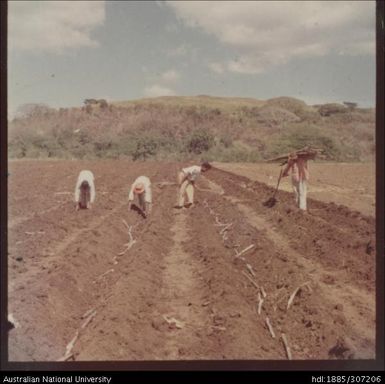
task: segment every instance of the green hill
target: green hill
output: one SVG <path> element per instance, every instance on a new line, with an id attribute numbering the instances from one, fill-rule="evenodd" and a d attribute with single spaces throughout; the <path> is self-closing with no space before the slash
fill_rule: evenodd
<path id="1" fill-rule="evenodd" d="M 199 158 L 221 161 L 258 161 L 308 145 L 315 145 L 324 148 L 329 159 L 337 161 L 365 161 L 373 159 L 375 147 L 375 110 L 358 108 L 353 103 L 339 104 L 333 103 L 311 106 L 300 100 L 289 97 L 282 97 L 266 100 L 247 98 L 230 98 L 201 95 L 196 97 L 172 96 L 108 103 L 90 99 L 81 107 L 56 110 L 43 105 L 30 105 L 22 108 L 18 116 L 9 123 L 9 157 L 102 158 L 130 157 L 135 160 L 150 158 L 173 160 Z"/>

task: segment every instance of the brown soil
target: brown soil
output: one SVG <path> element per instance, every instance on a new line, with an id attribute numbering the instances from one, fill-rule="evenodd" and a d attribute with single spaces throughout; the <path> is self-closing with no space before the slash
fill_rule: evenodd
<path id="1" fill-rule="evenodd" d="M 16 161 L 10 163 L 9 190 L 9 311 L 16 326 L 9 333 L 9 360 L 14 361 L 54 361 L 63 357 L 70 342 L 75 341 L 69 358 L 77 361 L 97 360 L 288 359 L 281 335 L 285 334 L 294 359 L 373 359 L 375 352 L 375 219 L 341 205 L 309 199 L 309 214 L 297 211 L 291 192 L 279 191 L 277 204 L 271 209 L 261 204 L 271 196 L 272 187 L 219 169 L 210 170 L 198 183 L 202 191 L 196 191 L 196 206 L 181 210 L 172 209 L 176 199 L 174 180 L 179 164 L 135 163 L 123 161 Z M 127 211 L 127 199 L 130 183 L 141 174 L 149 175 L 153 184 L 154 206 L 151 217 L 144 219 L 134 211 Z M 81 168 L 94 171 L 97 194 L 93 209 L 76 211 L 72 199 L 77 176 Z M 122 219 L 126 220 L 136 241 L 130 250 L 118 257 L 129 237 Z M 258 315 L 258 303 L 265 293 L 264 301 Z M 267 317 L 273 329 L 273 338 L 266 324 Z M 287 302 L 296 290 L 290 308 Z M 250 250 L 235 256 L 251 245 Z"/>
<path id="2" fill-rule="evenodd" d="M 326 202 L 332 202 L 344 205 L 353 210 L 357 210 L 366 215 L 375 216 L 375 162 L 359 163 L 335 163 L 317 162 L 309 161 L 310 179 L 308 189 L 308 196 L 315 199 Z M 280 168 L 278 163 L 260 163 L 256 164 L 244 163 L 214 163 L 216 167 L 248 178 L 254 181 L 259 181 L 275 188 L 277 183 Z M 292 192 L 290 178 L 286 177 L 281 180 L 279 189 Z"/>

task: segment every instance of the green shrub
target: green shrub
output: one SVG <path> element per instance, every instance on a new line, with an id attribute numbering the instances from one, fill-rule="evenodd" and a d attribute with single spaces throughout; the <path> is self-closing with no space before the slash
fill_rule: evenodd
<path id="1" fill-rule="evenodd" d="M 206 130 L 202 129 L 198 129 L 191 134 L 188 138 L 186 143 L 186 147 L 187 151 L 196 154 L 200 154 L 209 150 L 215 144 L 214 137 L 211 133 Z"/>
<path id="2" fill-rule="evenodd" d="M 310 128 L 300 128 L 288 133 L 276 136 L 272 141 L 266 152 L 266 157 L 272 157 L 282 155 L 302 148 L 308 146 L 324 149 L 326 157 L 329 159 L 339 159 L 341 155 L 341 151 L 335 139 L 325 135 L 318 129 L 309 127 Z"/>
<path id="3" fill-rule="evenodd" d="M 150 136 L 143 136 L 139 137 L 135 137 L 135 147 L 132 154 L 132 159 L 135 161 L 139 159 L 145 160 L 150 157 L 156 155 L 158 148 L 158 143 L 155 138 L 154 138 Z"/>
<path id="4" fill-rule="evenodd" d="M 278 108 L 278 107 L 284 109 L 293 113 L 297 115 L 298 116 L 305 111 L 308 107 L 304 101 L 292 97 L 288 97 L 282 96 L 284 97 L 278 97 L 267 100 L 267 105 L 270 106 Z"/>
<path id="5" fill-rule="evenodd" d="M 8 144 L 8 157 L 11 158 L 22 158 L 26 156 L 27 148 L 20 143 L 18 143 L 13 142 Z"/>
<path id="6" fill-rule="evenodd" d="M 219 139 L 219 143 L 225 147 L 226 148 L 230 148 L 233 144 L 233 140 L 230 134 L 223 134 Z"/>
<path id="7" fill-rule="evenodd" d="M 322 116 L 329 116 L 335 114 L 341 113 L 345 113 L 349 111 L 349 109 L 343 105 L 336 103 L 326 103 L 328 104 L 321 105 L 318 109 L 319 114 Z"/>
<path id="8" fill-rule="evenodd" d="M 227 148 L 220 145 L 217 145 L 208 151 L 204 153 L 204 160 L 210 161 L 229 162 L 257 162 L 262 160 L 261 152 L 256 149 L 248 148 L 241 146 L 232 146 Z"/>
<path id="9" fill-rule="evenodd" d="M 330 159 L 345 161 L 373 156 L 373 138 L 375 130 L 375 114 L 373 109 L 349 108 L 343 105 L 328 104 L 310 107 L 300 100 L 286 97 L 271 99 L 264 103 L 244 102 L 240 100 L 221 100 L 211 104 L 211 98 L 206 97 L 198 102 L 193 98 L 169 98 L 155 102 L 145 102 L 127 103 L 126 107 L 117 105 L 107 114 L 108 108 L 103 111 L 103 106 L 93 109 L 92 113 L 88 114 L 79 108 L 43 111 L 35 114 L 36 109 L 10 121 L 8 133 L 8 153 L 10 157 L 29 157 L 114 158 L 125 156 L 137 159 L 195 159 L 209 156 L 211 160 L 232 161 L 256 161 L 260 158 L 264 159 L 292 151 L 307 145 L 311 145 L 324 148 Z M 330 116 L 321 116 L 319 109 L 324 114 Z"/>

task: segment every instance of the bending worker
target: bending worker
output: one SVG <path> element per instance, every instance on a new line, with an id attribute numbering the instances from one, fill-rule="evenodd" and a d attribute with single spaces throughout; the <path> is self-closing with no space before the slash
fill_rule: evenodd
<path id="1" fill-rule="evenodd" d="M 79 175 L 77 181 L 75 189 L 75 196 L 76 210 L 82 209 L 86 209 L 91 208 L 91 204 L 94 202 L 96 194 L 94 182 L 94 176 L 92 172 L 88 170 L 82 170 Z"/>
<path id="2" fill-rule="evenodd" d="M 138 205 L 144 217 L 147 217 L 151 213 L 152 205 L 152 197 L 151 184 L 150 179 L 146 176 L 139 176 L 134 182 L 131 187 L 129 194 L 129 204 L 128 209 L 130 210 L 135 197 L 137 197 Z"/>
<path id="3" fill-rule="evenodd" d="M 179 172 L 177 176 L 178 192 L 177 203 L 176 208 L 189 207 L 194 203 L 194 190 L 195 182 L 202 172 L 206 172 L 207 170 L 211 169 L 211 165 L 207 162 L 203 162 L 200 167 L 196 165 L 184 168 Z M 187 202 L 185 205 L 185 195 L 187 195 Z"/>

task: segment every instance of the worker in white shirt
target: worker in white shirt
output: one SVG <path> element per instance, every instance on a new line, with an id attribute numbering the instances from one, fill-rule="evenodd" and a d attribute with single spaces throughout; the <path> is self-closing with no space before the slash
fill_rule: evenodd
<path id="1" fill-rule="evenodd" d="M 178 172 L 177 179 L 178 190 L 177 203 L 175 208 L 190 207 L 194 202 L 194 190 L 195 182 L 202 172 L 206 172 L 207 170 L 211 169 L 211 165 L 207 162 L 203 162 L 200 167 L 196 165 L 185 168 Z M 187 195 L 187 203 L 185 203 L 185 198 Z"/>
<path id="2" fill-rule="evenodd" d="M 94 176 L 92 172 L 88 170 L 82 170 L 79 175 L 77 181 L 75 189 L 75 196 L 76 210 L 82 209 L 86 209 L 91 208 L 91 204 L 94 202 L 96 194 L 94 180 Z"/>
<path id="3" fill-rule="evenodd" d="M 144 217 L 147 217 L 151 213 L 152 205 L 152 198 L 151 183 L 149 178 L 145 176 L 139 176 L 133 183 L 130 190 L 129 195 L 129 204 L 128 209 L 130 210 L 136 196 L 138 200 L 138 205 Z"/>

